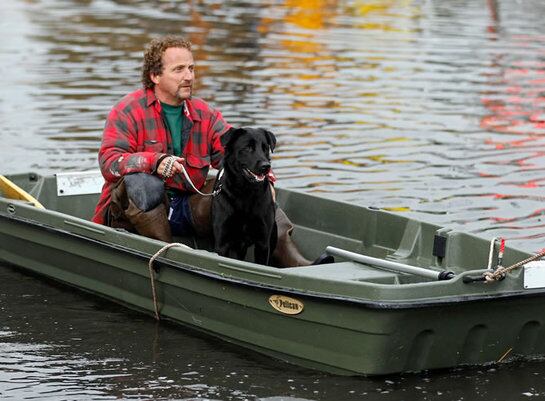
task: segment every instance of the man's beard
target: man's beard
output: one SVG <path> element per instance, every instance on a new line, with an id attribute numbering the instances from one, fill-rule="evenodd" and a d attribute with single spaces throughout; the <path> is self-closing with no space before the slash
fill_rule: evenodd
<path id="1" fill-rule="evenodd" d="M 193 88 L 192 84 L 189 88 L 189 96 L 185 95 L 187 88 L 187 86 L 180 86 L 176 94 L 178 100 L 182 101 L 186 99 L 190 99 L 192 96 Z M 182 94 L 183 92 L 183 96 Z"/>

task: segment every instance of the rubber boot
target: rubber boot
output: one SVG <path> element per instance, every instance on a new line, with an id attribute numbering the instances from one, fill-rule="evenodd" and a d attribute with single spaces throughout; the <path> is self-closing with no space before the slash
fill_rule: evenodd
<path id="1" fill-rule="evenodd" d="M 167 242 L 172 242 L 172 237 L 168 220 L 167 209 L 167 202 L 166 198 L 156 206 L 147 211 L 143 211 L 129 198 L 124 177 L 112 188 L 110 205 L 107 217 L 107 225 L 114 228 L 121 228 L 131 232 L 136 232 L 141 235 Z"/>
<path id="2" fill-rule="evenodd" d="M 203 196 L 199 194 L 192 194 L 188 200 L 190 208 L 193 227 L 196 234 L 200 237 L 208 237 L 212 236 L 211 208 L 212 202 L 212 196 Z M 211 193 L 213 190 L 215 182 L 215 178 L 210 178 L 200 190 L 206 194 Z"/>
<path id="3" fill-rule="evenodd" d="M 163 241 L 168 242 L 172 242 L 172 236 L 170 226 L 168 220 L 167 210 L 165 204 L 161 203 L 154 208 L 148 211 L 141 211 L 129 198 L 128 203 L 129 203 L 128 207 L 124 212 L 126 217 L 138 234 Z"/>
<path id="4" fill-rule="evenodd" d="M 291 237 L 294 227 L 290 220 L 282 209 L 276 208 L 275 220 L 277 225 L 278 237 L 276 247 L 272 255 L 272 262 L 274 266 L 283 268 L 288 267 L 307 266 L 312 264 L 312 262 L 304 257 L 299 251 Z"/>
<path id="5" fill-rule="evenodd" d="M 113 187 L 112 186 L 110 204 L 106 216 L 106 225 L 115 228 L 135 232 L 134 228 L 125 216 L 124 211 L 128 206 L 128 199 L 124 181 L 122 177 Z"/>

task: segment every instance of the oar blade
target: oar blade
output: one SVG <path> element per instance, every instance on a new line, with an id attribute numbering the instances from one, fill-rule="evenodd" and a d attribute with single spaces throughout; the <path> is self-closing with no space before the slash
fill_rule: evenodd
<path id="1" fill-rule="evenodd" d="M 44 207 L 38 200 L 4 176 L 0 174 L 0 194 L 6 198 L 10 199 L 26 201 L 34 204 L 38 208 L 44 209 Z"/>

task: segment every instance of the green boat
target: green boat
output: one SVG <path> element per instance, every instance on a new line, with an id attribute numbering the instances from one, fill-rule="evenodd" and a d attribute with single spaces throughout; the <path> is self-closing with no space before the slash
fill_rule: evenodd
<path id="1" fill-rule="evenodd" d="M 99 172 L 81 172 L 43 176 L 33 173 L 7 176 L 0 192 L 0 261 L 139 310 L 193 328 L 258 352 L 305 367 L 346 375 L 379 375 L 500 362 L 545 356 L 545 273 L 537 261 L 505 273 L 501 280 L 482 281 L 483 274 L 490 273 L 501 256 L 495 243 L 483 238 L 375 209 L 358 206 L 282 188 L 277 188 L 277 200 L 296 225 L 293 237 L 305 256 L 312 258 L 328 250 L 337 260 L 331 264 L 280 269 L 222 257 L 211 251 L 209 240 L 191 237 L 175 238 L 178 244 L 165 249 L 166 243 L 96 224 L 90 221 L 102 182 Z M 502 262 L 505 267 L 532 257 L 529 253 L 506 247 Z"/>

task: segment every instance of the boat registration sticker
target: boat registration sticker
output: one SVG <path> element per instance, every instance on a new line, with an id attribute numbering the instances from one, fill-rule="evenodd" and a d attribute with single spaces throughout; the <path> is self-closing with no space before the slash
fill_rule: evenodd
<path id="1" fill-rule="evenodd" d="M 95 194 L 101 192 L 104 180 L 99 170 L 93 170 L 95 171 L 56 173 L 57 187 L 57 196 L 65 196 L 89 194 Z"/>
<path id="2" fill-rule="evenodd" d="M 300 301 L 296 299 L 287 296 L 279 295 L 271 295 L 268 300 L 270 305 L 276 310 L 284 314 L 293 315 L 298 314 L 302 312 L 304 308 L 304 304 Z"/>
<path id="3" fill-rule="evenodd" d="M 545 288 L 545 261 L 533 261 L 528 263 L 524 265 L 524 289 Z"/>

